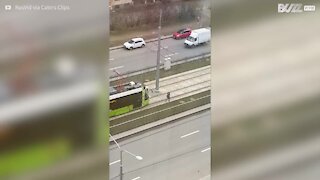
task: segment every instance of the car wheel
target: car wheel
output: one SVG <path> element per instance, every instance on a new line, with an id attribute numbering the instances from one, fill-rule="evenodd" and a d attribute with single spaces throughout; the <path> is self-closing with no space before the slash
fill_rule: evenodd
<path id="1" fill-rule="evenodd" d="M 145 43 L 144 45 L 143 43 L 141 47 L 145 47 Z"/>

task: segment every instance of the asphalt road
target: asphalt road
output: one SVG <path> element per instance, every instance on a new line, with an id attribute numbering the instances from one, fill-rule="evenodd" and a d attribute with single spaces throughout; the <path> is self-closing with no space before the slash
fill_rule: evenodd
<path id="1" fill-rule="evenodd" d="M 110 72 L 110 76 L 114 76 L 117 74 L 113 71 L 115 70 L 121 74 L 125 74 L 145 69 L 156 66 L 157 50 L 157 41 L 147 43 L 145 47 L 132 50 L 128 50 L 123 48 L 117 49 L 110 51 L 110 69 L 109 67 Z M 172 62 L 187 58 L 195 57 L 204 54 L 210 53 L 210 43 L 206 44 L 193 48 L 184 48 L 184 39 L 180 40 L 176 40 L 171 38 L 168 39 L 163 39 L 161 42 L 162 51 L 161 49 L 161 62 L 163 63 L 166 58 L 170 58 Z"/>
<path id="2" fill-rule="evenodd" d="M 170 124 L 163 127 L 152 130 L 140 135 L 132 137 L 121 142 L 119 142 L 122 148 L 136 155 L 143 157 L 143 160 L 137 160 L 133 156 L 126 153 L 123 154 L 124 180 L 151 180 L 175 180 L 179 179 L 188 180 L 192 180 L 209 179 L 210 169 L 210 118 L 210 111 L 206 111 L 199 114 L 185 118 L 179 121 Z M 120 179 L 118 178 L 120 166 L 119 162 L 120 156 L 119 150 L 114 144 L 110 148 L 110 160 L 109 164 L 110 172 L 110 179 L 115 180 Z"/>

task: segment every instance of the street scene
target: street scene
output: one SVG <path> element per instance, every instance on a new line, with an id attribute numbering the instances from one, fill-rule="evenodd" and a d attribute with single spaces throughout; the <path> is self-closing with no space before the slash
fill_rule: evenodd
<path id="1" fill-rule="evenodd" d="M 211 151 L 210 136 L 211 110 L 210 106 L 211 74 L 210 60 L 211 56 L 211 46 L 210 9 L 208 5 L 211 2 L 206 0 L 194 1 L 175 0 L 171 1 L 132 1 L 128 2 L 110 1 L 110 35 L 109 74 L 110 78 L 109 99 L 110 103 L 109 118 L 109 180 L 175 180 L 179 179 L 190 180 L 210 180 L 210 155 Z M 136 10 L 140 10 L 138 14 Z"/>

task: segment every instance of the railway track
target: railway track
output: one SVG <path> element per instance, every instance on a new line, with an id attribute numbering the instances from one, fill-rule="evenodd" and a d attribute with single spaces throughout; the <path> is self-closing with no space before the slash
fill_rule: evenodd
<path id="1" fill-rule="evenodd" d="M 149 87 L 150 104 L 146 107 L 118 116 L 110 118 L 110 122 L 118 119 L 128 117 L 135 113 L 139 113 L 142 111 L 149 110 L 154 107 L 159 106 L 166 103 L 166 95 L 170 90 L 171 96 L 171 101 L 173 101 L 181 99 L 205 92 L 210 90 L 211 86 L 210 81 L 211 81 L 210 72 L 210 66 L 206 66 L 204 67 L 170 76 L 160 79 L 160 92 L 154 92 L 155 86 L 155 81 L 151 81 L 144 84 Z"/>
<path id="2" fill-rule="evenodd" d="M 182 73 L 172 76 L 167 77 L 160 80 L 160 92 L 154 93 L 155 85 L 155 80 L 144 84 L 149 87 L 150 91 L 150 108 L 160 104 L 166 100 L 166 96 L 167 92 L 171 92 L 171 99 L 174 100 L 189 96 L 197 93 L 206 91 L 210 90 L 211 84 L 211 73 L 210 66 L 207 66 L 200 68 Z"/>

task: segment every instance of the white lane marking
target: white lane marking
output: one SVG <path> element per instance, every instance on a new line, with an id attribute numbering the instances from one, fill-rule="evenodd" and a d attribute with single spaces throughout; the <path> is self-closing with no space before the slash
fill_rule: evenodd
<path id="1" fill-rule="evenodd" d="M 108 69 L 110 70 L 110 71 L 123 68 L 125 66 L 118 66 L 116 67 Z"/>
<path id="2" fill-rule="evenodd" d="M 120 160 L 115 160 L 117 161 L 114 161 L 110 163 L 109 162 L 109 166 L 120 162 Z"/>
<path id="3" fill-rule="evenodd" d="M 197 133 L 201 131 L 197 130 L 195 131 L 194 131 L 190 133 L 184 135 L 179 138 L 184 138 Z"/>
<path id="4" fill-rule="evenodd" d="M 206 176 L 205 176 L 198 180 L 210 180 L 211 176 L 210 174 Z"/>
<path id="5" fill-rule="evenodd" d="M 169 54 L 166 56 L 170 56 L 168 57 L 173 56 L 176 54 Z"/>
<path id="6" fill-rule="evenodd" d="M 111 61 L 112 61 L 116 60 L 113 58 L 108 59 Z"/>
<path id="7" fill-rule="evenodd" d="M 137 178 L 133 178 L 132 180 L 136 180 L 142 178 L 140 177 L 135 177 Z"/>
<path id="8" fill-rule="evenodd" d="M 207 151 L 211 149 L 211 147 L 210 147 L 208 148 L 207 148 L 201 151 L 202 153 Z"/>
<path id="9" fill-rule="evenodd" d="M 177 54 L 169 54 L 165 55 L 165 57 L 168 57 L 176 55 Z"/>

